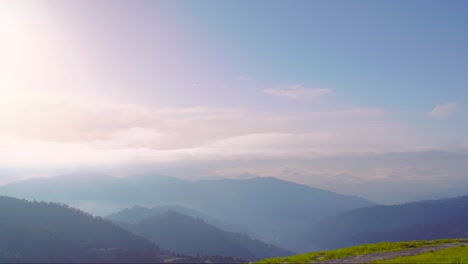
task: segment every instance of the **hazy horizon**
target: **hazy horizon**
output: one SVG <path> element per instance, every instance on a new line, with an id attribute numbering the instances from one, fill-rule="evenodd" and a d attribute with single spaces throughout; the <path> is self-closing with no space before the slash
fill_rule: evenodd
<path id="1" fill-rule="evenodd" d="M 157 173 L 189 180 L 270 176 L 335 192 L 360 196 L 382 204 L 400 203 L 424 197 L 455 196 L 468 189 L 468 74 L 468 21 L 466 1 L 261 1 L 98 1 L 91 4 L 84 1 L 19 1 L 0 1 L 0 185 L 23 179 L 54 176 L 87 170 L 118 176 Z"/>

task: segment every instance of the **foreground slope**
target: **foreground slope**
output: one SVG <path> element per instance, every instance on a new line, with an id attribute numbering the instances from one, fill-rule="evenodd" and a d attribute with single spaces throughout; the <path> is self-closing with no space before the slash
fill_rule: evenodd
<path id="1" fill-rule="evenodd" d="M 322 221 L 311 227 L 310 231 L 298 236 L 298 243 L 302 243 L 302 252 L 306 251 L 338 248 L 365 243 L 373 243 L 383 241 L 400 241 L 420 239 L 459 238 L 468 238 L 467 226 L 468 218 L 468 195 L 456 198 L 413 202 L 400 205 L 382 206 L 376 206 L 358 209 L 346 212 Z"/>
<path id="2" fill-rule="evenodd" d="M 136 234 L 144 237 L 166 249 L 185 255 L 214 255 L 229 256 L 243 259 L 254 260 L 269 257 L 290 255 L 292 252 L 284 250 L 272 245 L 268 245 L 258 240 L 251 239 L 248 235 L 224 231 L 201 220 L 172 211 L 168 211 L 160 214 L 152 215 L 135 224 L 116 223 L 124 228 Z"/>
<path id="3" fill-rule="evenodd" d="M 449 248 L 441 250 L 436 251 L 432 251 L 418 255 L 397 257 L 389 260 L 381 260 L 373 263 L 396 263 L 394 264 L 407 263 L 415 264 L 418 263 L 468 263 L 468 247 L 463 245 L 462 246 Z"/>
<path id="4" fill-rule="evenodd" d="M 280 258 L 271 258 L 258 261 L 259 264 L 314 263 L 379 263 L 381 262 L 386 263 L 387 259 L 391 263 L 412 263 L 410 262 L 398 262 L 398 260 L 403 259 L 408 256 L 423 255 L 426 253 L 439 252 L 439 256 L 453 252 L 462 254 L 468 243 L 468 239 L 440 239 L 442 240 L 395 242 L 384 242 L 373 244 L 366 244 L 333 250 L 313 252 Z M 429 257 L 425 263 L 438 263 Z M 461 255 L 462 260 L 468 260 L 468 256 Z M 452 262 L 444 262 L 447 263 L 454 263 Z M 455 262 L 458 263 L 465 263 L 463 262 Z"/>

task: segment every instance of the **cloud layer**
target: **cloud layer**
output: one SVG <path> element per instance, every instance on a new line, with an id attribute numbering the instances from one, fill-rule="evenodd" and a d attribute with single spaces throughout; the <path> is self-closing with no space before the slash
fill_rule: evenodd
<path id="1" fill-rule="evenodd" d="M 315 158 L 345 155 L 377 154 L 401 150 L 416 150 L 425 147 L 430 137 L 417 136 L 409 124 L 390 122 L 385 110 L 359 108 L 324 111 L 310 111 L 291 114 L 253 111 L 245 108 L 224 108 L 202 107 L 164 109 L 132 104 L 104 104 L 93 106 L 75 100 L 39 98 L 0 103 L 0 146 L 11 151 L 1 156 L 4 164 L 11 162 L 26 165 L 30 163 L 33 155 L 44 152 L 35 162 L 44 164 L 75 163 L 80 164 L 105 162 L 130 161 L 226 160 L 245 159 L 294 159 Z M 60 159 L 60 153 L 67 153 Z"/>

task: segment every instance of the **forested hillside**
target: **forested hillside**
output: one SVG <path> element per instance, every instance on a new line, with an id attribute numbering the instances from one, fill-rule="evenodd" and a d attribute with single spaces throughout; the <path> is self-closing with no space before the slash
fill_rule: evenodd
<path id="1" fill-rule="evenodd" d="M 257 240 L 251 238 L 247 235 L 238 233 L 224 231 L 201 220 L 173 211 L 170 211 L 150 216 L 135 224 L 121 223 L 116 223 L 124 228 L 134 233 L 142 236 L 159 245 L 176 253 L 195 256 L 200 255 L 214 255 L 229 256 L 243 259 L 254 260 L 268 257 L 283 256 L 294 254 L 292 252 L 281 249 L 273 245 L 269 245 Z"/>

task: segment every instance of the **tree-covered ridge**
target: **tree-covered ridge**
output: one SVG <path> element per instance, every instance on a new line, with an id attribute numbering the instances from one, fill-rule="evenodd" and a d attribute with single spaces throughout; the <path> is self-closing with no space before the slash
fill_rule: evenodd
<path id="1" fill-rule="evenodd" d="M 201 220 L 176 212 L 170 210 L 156 215 L 152 215 L 135 224 L 121 223 L 117 223 L 122 227 L 146 238 L 162 247 L 177 253 L 194 256 L 201 255 L 220 255 L 252 260 L 275 256 L 283 256 L 292 254 L 292 252 L 281 249 L 273 245 L 269 245 L 261 241 L 250 238 L 248 235 L 232 232 L 222 230 Z"/>
<path id="2" fill-rule="evenodd" d="M 303 252 L 315 250 L 324 250 L 351 246 L 361 244 L 374 243 L 386 241 L 403 241 L 427 239 L 456 238 L 468 238 L 468 230 L 466 226 L 468 219 L 468 195 L 455 198 L 423 201 L 407 203 L 399 205 L 380 205 L 352 210 L 321 221 L 315 225 L 311 225 L 308 231 L 297 235 L 297 243 L 301 244 Z"/>
<path id="3" fill-rule="evenodd" d="M 109 261 L 120 259 L 130 261 L 159 261 L 158 255 L 168 254 L 152 243 L 143 238 L 137 236 L 114 225 L 108 221 L 91 215 L 63 204 L 21 200 L 2 196 L 0 200 L 0 233 L 2 237 L 0 241 L 0 259 L 4 261 L 37 262 L 70 262 Z"/>
<path id="4" fill-rule="evenodd" d="M 89 262 L 140 263 L 144 262 L 157 263 L 165 262 L 178 263 L 215 262 L 240 262 L 232 257 L 215 256 L 191 257 L 176 254 L 160 248 L 146 239 L 123 229 L 100 217 L 96 217 L 63 204 L 22 200 L 10 197 L 0 196 L 0 262 L 25 262 L 62 263 L 73 262 L 84 263 Z"/>

